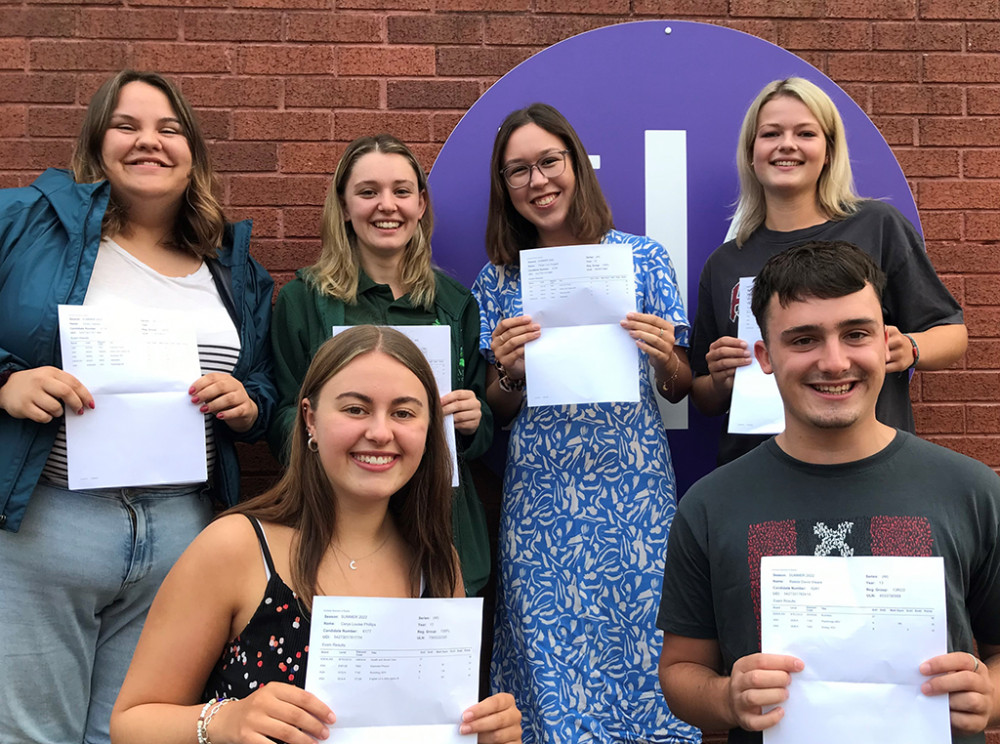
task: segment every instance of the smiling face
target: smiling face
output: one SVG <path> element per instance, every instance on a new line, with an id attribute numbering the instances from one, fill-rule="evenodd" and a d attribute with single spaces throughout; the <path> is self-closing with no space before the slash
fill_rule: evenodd
<path id="1" fill-rule="evenodd" d="M 417 229 L 426 207 L 426 195 L 419 190 L 417 175 L 404 155 L 370 151 L 356 161 L 344 187 L 341 203 L 345 221 L 353 228 L 362 257 L 381 258 L 400 257 Z"/>
<path id="2" fill-rule="evenodd" d="M 315 400 L 315 408 L 307 398 L 302 403 L 307 431 L 312 435 L 318 448 L 317 454 L 338 501 L 367 502 L 387 501 L 407 483 L 416 471 L 424 454 L 430 417 L 427 393 L 416 375 L 400 362 L 384 353 L 373 351 L 357 357 L 324 384 Z"/>
<path id="3" fill-rule="evenodd" d="M 540 247 L 572 244 L 578 242 L 567 219 L 575 193 L 576 180 L 572 158 L 568 155 L 565 169 L 559 176 L 549 179 L 537 168 L 532 170 L 529 184 L 519 189 L 506 188 L 511 202 L 517 212 L 537 228 Z M 560 138 L 531 122 L 515 130 L 510 137 L 503 155 L 501 167 L 506 168 L 514 164 L 533 165 L 548 154 L 568 150 L 567 144 Z"/>
<path id="4" fill-rule="evenodd" d="M 807 106 L 798 99 L 790 96 L 777 96 L 762 106 L 758 115 L 756 133 L 753 144 L 752 165 L 756 177 L 764 190 L 765 198 L 785 198 L 815 194 L 819 178 L 827 159 L 826 139 L 819 123 Z"/>
<path id="5" fill-rule="evenodd" d="M 191 150 L 180 123 L 166 95 L 155 87 L 139 80 L 123 85 L 103 139 L 101 157 L 104 172 L 117 199 L 126 204 L 162 202 L 165 209 L 175 208 L 182 200 L 190 179 L 192 164 Z"/>
<path id="6" fill-rule="evenodd" d="M 782 307 L 775 294 L 770 300 L 767 313 L 767 346 L 758 340 L 754 351 L 764 371 L 774 375 L 784 405 L 786 433 L 824 436 L 822 431 L 841 430 L 877 425 L 875 417 L 875 403 L 881 389 L 889 356 L 887 336 L 880 304 L 874 289 L 868 284 L 860 291 L 841 297 L 829 299 L 807 298 Z"/>

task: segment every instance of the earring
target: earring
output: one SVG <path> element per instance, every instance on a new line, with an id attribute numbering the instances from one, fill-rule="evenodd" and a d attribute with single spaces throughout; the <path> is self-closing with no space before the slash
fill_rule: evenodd
<path id="1" fill-rule="evenodd" d="M 318 451 L 318 445 L 316 442 L 312 433 L 308 431 L 307 436 L 307 446 L 308 450 L 314 453 Z"/>

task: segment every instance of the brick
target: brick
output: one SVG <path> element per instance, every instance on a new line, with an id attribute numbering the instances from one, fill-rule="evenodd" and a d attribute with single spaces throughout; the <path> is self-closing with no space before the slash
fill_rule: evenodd
<path id="1" fill-rule="evenodd" d="M 140 42 L 135 45 L 135 65 L 142 69 L 153 69 L 165 73 L 228 72 L 232 71 L 231 53 L 227 46 L 212 44 Z"/>
<path id="2" fill-rule="evenodd" d="M 233 112 L 233 139 L 274 141 L 293 140 L 328 140 L 332 137 L 333 114 L 320 112 L 237 110 Z"/>
<path id="3" fill-rule="evenodd" d="M 283 10 L 320 9 L 328 9 L 332 6 L 330 0 L 233 0 L 232 7 L 249 8 L 271 8 Z"/>
<path id="4" fill-rule="evenodd" d="M 952 0 L 920 0 L 920 17 L 930 19 L 966 19 L 978 21 L 989 19 L 1000 19 L 1000 5 L 993 0 L 963 0 L 959 2 Z"/>
<path id="5" fill-rule="evenodd" d="M 345 147 L 341 144 L 319 143 L 297 143 L 279 145 L 278 155 L 281 173 L 318 173 L 332 175 Z"/>
<path id="6" fill-rule="evenodd" d="M 989 305 L 1000 306 L 1000 274 L 988 274 L 965 277 L 966 301 L 967 305 Z M 1000 357 L 995 361 L 1000 368 Z"/>
<path id="7" fill-rule="evenodd" d="M 276 208 L 251 207 L 253 208 L 226 208 L 226 219 L 236 222 L 248 219 L 253 220 L 252 235 L 254 239 L 266 237 L 278 237 L 281 218 L 281 210 Z"/>
<path id="8" fill-rule="evenodd" d="M 963 216 L 961 212 L 947 212 L 927 211 L 920 215 L 923 232 L 926 241 L 941 240 L 957 241 L 962 239 Z"/>
<path id="9" fill-rule="evenodd" d="M 441 149 L 441 143 L 429 143 L 425 144 L 417 143 L 409 147 L 426 173 L 430 171 Z"/>
<path id="10" fill-rule="evenodd" d="M 726 16 L 728 12 L 728 2 L 724 0 L 633 0 L 633 11 L 638 15 L 654 15 L 664 18 L 678 18 L 692 16 L 702 17 L 711 16 Z"/>
<path id="11" fill-rule="evenodd" d="M 232 128 L 232 115 L 230 111 L 226 110 L 215 110 L 203 108 L 195 111 L 196 118 L 205 138 L 210 140 L 217 139 L 229 139 Z"/>
<path id="12" fill-rule="evenodd" d="M 967 30 L 966 49 L 971 52 L 993 52 L 1000 51 L 1000 41 L 997 37 L 1000 32 L 1000 23 L 974 23 L 972 24 L 967 24 Z"/>
<path id="13" fill-rule="evenodd" d="M 444 142 L 450 135 L 462 118 L 464 114 L 444 112 L 433 114 L 431 124 L 431 141 L 438 142 Z"/>
<path id="14" fill-rule="evenodd" d="M 828 66 L 829 54 L 825 52 L 803 51 L 799 51 L 796 55 L 801 59 L 811 65 L 825 74 L 829 76 Z M 849 81 L 840 81 L 843 82 L 851 82 Z"/>
<path id="15" fill-rule="evenodd" d="M 288 77 L 285 81 L 285 106 L 295 108 L 377 108 L 381 105 L 380 81 L 369 78 L 346 78 L 319 76 Z"/>
<path id="16" fill-rule="evenodd" d="M 928 254 L 939 273 L 963 273 L 967 274 L 992 273 L 1000 269 L 1000 247 L 993 245 L 983 245 L 971 243 L 957 244 L 945 243 L 941 244 L 928 245 Z M 993 234 L 991 240 L 997 241 L 997 234 Z M 967 217 L 967 232 L 969 222 Z"/>
<path id="17" fill-rule="evenodd" d="M 921 211 L 925 209 L 971 209 L 996 207 L 1000 202 L 1000 183 L 957 181 L 929 181 L 921 184 L 919 191 L 918 206 Z"/>
<path id="18" fill-rule="evenodd" d="M 81 41 L 62 40 L 58 41 L 38 40 L 29 42 L 29 51 L 32 68 L 40 70 L 119 70 L 127 65 L 127 45 L 123 42 Z M 0 52 L 0 60 L 4 56 Z"/>
<path id="19" fill-rule="evenodd" d="M 403 46 L 401 47 L 347 47 L 339 48 L 336 53 L 336 68 L 339 75 L 390 76 L 427 76 L 435 74 L 435 58 L 433 46 L 418 47 Z"/>
<path id="20" fill-rule="evenodd" d="M 778 24 L 778 45 L 791 50 L 801 49 L 836 50 L 863 50 L 871 48 L 871 28 L 869 23 L 858 21 L 786 21 Z"/>
<path id="21" fill-rule="evenodd" d="M 279 147 L 275 144 L 267 143 L 217 142 L 211 146 L 212 159 L 216 170 L 238 172 L 272 172 L 277 169 L 278 159 L 277 152 Z"/>
<path id="22" fill-rule="evenodd" d="M 1000 405 L 970 405 L 968 408 L 968 433 L 1000 433 Z M 1000 390 L 997 390 L 998 396 L 1000 396 Z"/>
<path id="23" fill-rule="evenodd" d="M 270 270 L 269 273 L 270 273 L 275 284 L 274 298 L 276 298 L 280 289 L 295 278 L 295 273 L 292 271 L 284 271 Z"/>
<path id="24" fill-rule="evenodd" d="M 915 145 L 917 138 L 917 121 L 916 117 L 882 116 L 873 115 L 871 119 L 889 145 L 895 146 L 900 145 Z"/>
<path id="25" fill-rule="evenodd" d="M 630 9 L 630 0 L 535 0 L 535 11 L 539 13 L 567 13 L 612 15 L 627 14 Z M 487 7 L 465 8 L 468 9 L 495 9 L 490 7 L 495 4 L 484 0 L 464 0 L 465 5 L 482 5 Z"/>
<path id="26" fill-rule="evenodd" d="M 279 107 L 281 100 L 281 81 L 271 78 L 249 77 L 213 77 L 181 77 L 178 81 L 185 96 L 192 106 L 239 107 L 251 103 L 256 108 Z"/>
<path id="27" fill-rule="evenodd" d="M 891 21 L 882 23 L 875 23 L 872 28 L 873 48 L 879 50 L 947 51 L 958 51 L 962 49 L 964 37 L 962 23 L 899 22 Z"/>
<path id="28" fill-rule="evenodd" d="M 993 114 L 1000 114 L 1000 86 L 978 86 L 966 88 L 967 104 L 967 113 L 970 115 Z"/>
<path id="29" fill-rule="evenodd" d="M 217 11 L 185 11 L 183 18 L 183 27 L 185 39 L 190 40 L 227 41 L 280 41 L 282 33 L 282 16 L 271 12 Z"/>
<path id="30" fill-rule="evenodd" d="M 70 37 L 76 35 L 77 25 L 77 12 L 70 8 L 17 8 L 0 8 L 0 36 L 23 37 Z"/>
<path id="31" fill-rule="evenodd" d="M 990 240 L 1000 240 L 1000 212 L 970 211 L 965 216 L 965 237 L 969 240 L 981 241 Z"/>
<path id="32" fill-rule="evenodd" d="M 959 155 L 957 150 L 950 149 L 910 148 L 895 148 L 894 153 L 906 177 L 911 178 L 946 177 L 956 178 L 959 174 Z"/>
<path id="33" fill-rule="evenodd" d="M 365 14 L 357 14 L 337 12 L 324 13 L 297 13 L 287 16 L 286 41 L 353 43 L 371 42 L 376 43 L 384 41 L 381 20 L 376 16 Z M 420 43 L 432 43 L 428 40 Z"/>
<path id="34" fill-rule="evenodd" d="M 338 9 L 392 10 L 397 11 L 430 10 L 432 6 L 432 0 L 338 0 L 337 5 Z M 449 7 L 442 7 L 441 10 L 451 10 L 450 4 L 440 3 Z"/>
<path id="35" fill-rule="evenodd" d="M 919 123 L 920 146 L 936 145 L 947 146 L 980 146 L 986 143 L 1000 142 L 1000 118 L 967 117 L 969 118 L 922 118 Z"/>
<path id="36" fill-rule="evenodd" d="M 433 81 L 389 81 L 387 85 L 387 103 L 390 108 L 468 109 L 478 98 L 481 91 L 475 82 L 463 81 L 431 80 Z"/>
<path id="37" fill-rule="evenodd" d="M 978 372 L 948 370 L 940 372 L 922 372 L 922 397 L 925 402 L 942 401 L 996 401 L 1000 395 L 1000 372 Z"/>
<path id="38" fill-rule="evenodd" d="M 965 323 L 971 337 L 990 338 L 1000 337 L 1000 307 L 982 306 L 970 306 L 965 307 Z"/>
<path id="39" fill-rule="evenodd" d="M 972 436 L 961 437 L 939 436 L 927 437 L 931 442 L 948 448 L 984 463 L 992 468 L 1000 464 L 1000 442 L 994 437 Z"/>
<path id="40" fill-rule="evenodd" d="M 206 7 L 228 7 L 230 0 L 177 0 L 172 4 L 189 8 Z M 161 6 L 165 4 L 163 0 L 130 0 L 130 4 L 135 5 L 150 5 Z M 103 2 L 106 4 L 111 4 L 117 0 L 87 0 L 95 2 Z"/>
<path id="41" fill-rule="evenodd" d="M 78 135 L 84 116 L 85 109 L 78 107 L 57 107 L 46 106 L 42 107 L 33 107 L 28 110 L 28 130 L 33 136 L 50 137 L 74 137 Z"/>
<path id="42" fill-rule="evenodd" d="M 939 276 L 943 284 L 948 290 L 960 305 L 964 305 L 964 277 L 956 275 L 948 275 L 944 276 Z"/>
<path id="43" fill-rule="evenodd" d="M 917 55 L 881 52 L 862 53 L 845 52 L 843 53 L 834 52 L 829 55 L 829 76 L 838 81 L 907 82 L 917 79 L 918 69 L 918 59 Z"/>
<path id="44" fill-rule="evenodd" d="M 895 85 L 887 86 L 877 85 L 873 87 L 872 102 L 872 112 L 879 114 L 920 114 L 959 115 L 963 113 L 963 93 L 961 89 L 950 86 L 908 85 Z"/>
<path id="45" fill-rule="evenodd" d="M 825 6 L 826 16 L 832 18 L 896 19 L 916 18 L 917 0 L 881 0 L 874 2 L 870 0 L 827 0 Z"/>
<path id="46" fill-rule="evenodd" d="M 28 111 L 26 106 L 5 106 L 0 109 L 0 137 L 21 137 L 27 134 Z"/>
<path id="47" fill-rule="evenodd" d="M 0 140 L 0 168 L 11 170 L 35 170 L 40 171 L 50 167 L 68 167 L 75 141 L 70 139 L 61 140 L 51 139 L 31 139 L 27 140 Z"/>
<path id="48" fill-rule="evenodd" d="M 822 17 L 825 13 L 826 2 L 822 0 L 730 0 L 730 16 L 785 17 Z"/>
<path id="49" fill-rule="evenodd" d="M 329 179 L 321 176 L 266 176 L 248 175 L 246 176 L 232 176 L 230 183 L 230 204 L 242 206 L 262 206 L 321 205 L 325 197 Z"/>
<path id="50" fill-rule="evenodd" d="M 1000 149 L 991 149 L 987 150 L 970 150 L 963 152 L 962 161 L 962 174 L 968 178 L 1000 178 Z"/>
<path id="51" fill-rule="evenodd" d="M 705 22 L 745 33 L 768 41 L 777 45 L 778 35 L 778 24 L 772 20 L 752 19 L 706 18 Z"/>
<path id="52" fill-rule="evenodd" d="M 478 44 L 484 40 L 484 21 L 480 16 L 457 15 L 396 15 L 388 17 L 388 43 L 393 44 Z M 516 43 L 527 43 L 519 39 Z"/>
<path id="53" fill-rule="evenodd" d="M 330 73 L 334 72 L 333 63 L 333 50 L 325 46 L 257 45 L 243 45 L 238 49 L 236 70 L 244 74 L 259 74 L 272 75 L 277 69 L 292 73 L 306 72 L 314 74 Z"/>
<path id="54" fill-rule="evenodd" d="M 422 113 L 402 112 L 339 112 L 335 114 L 334 129 L 337 140 L 347 142 L 361 136 L 388 131 L 406 143 L 430 141 L 430 115 Z"/>
<path id="55" fill-rule="evenodd" d="M 28 56 L 28 45 L 26 41 L 22 39 L 0 39 L 0 69 L 4 69 L 23 70 Z"/>
<path id="56" fill-rule="evenodd" d="M 534 49 L 526 47 L 438 47 L 436 55 L 436 64 L 437 74 L 441 76 L 462 76 L 503 75 L 534 54 Z"/>
<path id="57" fill-rule="evenodd" d="M 176 10 L 116 8 L 111 9 L 97 8 L 88 8 L 81 11 L 79 23 L 79 36 L 84 38 L 133 39 L 177 39 L 180 26 L 180 13 Z"/>
<path id="58" fill-rule="evenodd" d="M 955 54 L 931 53 L 924 55 L 924 80 L 928 82 L 954 82 L 987 83 L 1000 82 L 1000 56 L 993 54 Z"/>
<path id="59" fill-rule="evenodd" d="M 66 73 L 36 73 L 0 73 L 0 103 L 20 102 L 27 103 L 72 103 L 76 101 L 76 76 Z"/>
<path id="60" fill-rule="evenodd" d="M 260 240 L 251 246 L 251 251 L 255 258 L 271 271 L 280 270 L 293 272 L 302 267 L 312 265 L 315 261 L 320 252 L 320 240 L 286 240 L 278 241 Z"/>
<path id="61" fill-rule="evenodd" d="M 318 239 L 320 234 L 320 223 L 322 212 L 321 207 L 296 207 L 283 209 L 283 224 L 285 237 L 300 237 Z"/>
<path id="62" fill-rule="evenodd" d="M 526 12 L 530 10 L 532 5 L 531 0 L 437 0 L 434 5 L 437 11 L 475 11 Z M 623 0 L 609 0 L 619 5 Z M 537 6 L 535 10 L 541 10 Z"/>
<path id="63" fill-rule="evenodd" d="M 914 405 L 913 409 L 917 432 L 922 435 L 934 433 L 965 433 L 965 408 L 961 405 L 919 404 Z"/>
<path id="64" fill-rule="evenodd" d="M 970 339 L 968 348 L 966 354 L 967 365 L 969 369 L 996 369 L 1000 363 L 1000 340 L 990 340 Z"/>
<path id="65" fill-rule="evenodd" d="M 606 25 L 607 19 L 598 17 L 560 16 L 540 16 L 521 14 L 511 15 L 488 16 L 485 21 L 484 37 L 487 44 L 548 46 L 575 35 Z"/>

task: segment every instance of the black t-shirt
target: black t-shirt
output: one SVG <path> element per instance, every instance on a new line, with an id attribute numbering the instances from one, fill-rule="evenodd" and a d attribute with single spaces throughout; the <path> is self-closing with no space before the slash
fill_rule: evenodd
<path id="1" fill-rule="evenodd" d="M 784 453 L 773 439 L 738 460 L 720 468 L 696 483 L 681 500 L 670 534 L 657 627 L 667 632 L 686 637 L 718 640 L 725 675 L 739 658 L 760 651 L 760 558 L 769 555 L 943 556 L 945 569 L 949 651 L 973 651 L 973 638 L 988 644 L 1000 644 L 1000 478 L 984 464 L 900 431 L 891 443 L 876 455 L 853 463 L 818 465 L 798 461 Z M 729 742 L 761 742 L 761 736 L 736 729 L 730 732 Z M 985 737 L 955 738 L 956 742 L 983 742 Z"/>
<path id="2" fill-rule="evenodd" d="M 741 277 L 755 276 L 770 257 L 791 247 L 814 240 L 850 242 L 871 256 L 887 275 L 887 284 L 883 298 L 886 324 L 897 326 L 903 332 L 921 332 L 936 326 L 963 323 L 962 309 L 938 277 L 926 254 L 919 234 L 897 209 L 880 201 L 870 200 L 861 203 L 857 213 L 841 221 L 832 221 L 800 230 L 781 232 L 759 227 L 740 249 L 730 240 L 712 253 L 701 272 L 697 313 L 693 328 L 690 355 L 692 369 L 696 375 L 708 375 L 705 357 L 712 342 L 723 336 L 738 337 L 738 282 Z M 909 372 L 887 373 L 875 413 L 882 423 L 911 432 L 915 429 L 909 395 Z M 767 438 L 755 435 L 728 434 L 728 413 L 719 445 L 718 464 L 724 464 L 751 450 Z"/>

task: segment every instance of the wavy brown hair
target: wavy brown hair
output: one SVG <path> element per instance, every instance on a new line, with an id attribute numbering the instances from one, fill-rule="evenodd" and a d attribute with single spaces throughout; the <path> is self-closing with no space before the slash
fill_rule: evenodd
<path id="1" fill-rule="evenodd" d="M 430 597 L 453 597 L 458 578 L 452 542 L 451 515 L 451 460 L 445 437 L 440 399 L 430 365 L 416 346 L 404 334 L 387 327 L 365 325 L 348 328 L 324 343 L 316 353 L 303 381 L 291 440 L 289 464 L 280 481 L 272 489 L 225 512 L 239 513 L 292 528 L 295 534 L 292 544 L 291 586 L 309 611 L 313 595 L 323 593 L 318 583 L 318 568 L 330 545 L 336 530 L 337 512 L 331 485 L 318 456 L 308 450 L 306 427 L 301 401 L 307 398 L 315 411 L 322 387 L 357 357 L 378 351 L 404 364 L 420 381 L 428 397 L 430 418 L 425 449 L 421 461 L 409 482 L 391 497 L 388 508 L 396 527 L 415 558 L 408 571 L 414 596 L 418 595 L 422 577 Z"/>
<path id="2" fill-rule="evenodd" d="M 123 87 L 131 82 L 141 82 L 160 90 L 167 98 L 178 120 L 192 155 L 192 165 L 189 183 L 179 208 L 171 238 L 171 246 L 202 258 L 214 258 L 221 247 L 225 226 L 225 215 L 215 195 L 215 180 L 205 140 L 192 110 L 176 86 L 157 73 L 131 70 L 123 70 L 104 82 L 90 100 L 70 163 L 77 183 L 93 183 L 107 178 L 101 156 L 104 138 Z M 109 235 L 121 232 L 128 224 L 128 208 L 113 192 L 102 225 L 102 234 Z"/>
<path id="3" fill-rule="evenodd" d="M 580 242 L 587 244 L 596 243 L 613 227 L 613 218 L 583 144 L 570 123 L 557 109 L 545 103 L 536 103 L 510 113 L 500 127 L 494 143 L 490 168 L 490 195 L 486 234 L 486 250 L 491 263 L 498 265 L 519 265 L 519 251 L 537 246 L 538 236 L 537 228 L 517 212 L 513 205 L 502 172 L 506 148 L 512 134 L 522 126 L 533 123 L 561 139 L 568 152 L 576 180 L 575 193 L 566 218 Z"/>
<path id="4" fill-rule="evenodd" d="M 424 196 L 425 210 L 410 241 L 403 252 L 400 281 L 406 288 L 414 305 L 429 310 L 433 308 L 435 295 L 435 279 L 432 266 L 430 241 L 433 228 L 433 218 L 426 174 L 411 150 L 397 138 L 386 133 L 376 135 L 358 138 L 349 144 L 338 164 L 324 204 L 321 219 L 321 253 L 319 259 L 308 271 L 309 278 L 319 291 L 349 304 L 356 301 L 360 263 L 356 235 L 352 225 L 345 220 L 343 202 L 346 186 L 355 165 L 364 155 L 374 152 L 400 155 L 405 158 L 412 168 L 416 177 L 418 193 Z"/>
<path id="5" fill-rule="evenodd" d="M 826 92 L 810 81 L 799 77 L 772 81 L 761 90 L 747 111 L 740 131 L 737 158 L 740 192 L 736 212 L 740 219 L 736 240 L 737 246 L 741 247 L 755 230 L 765 222 L 767 209 L 764 191 L 753 169 L 753 153 L 760 111 L 766 103 L 780 97 L 794 98 L 804 104 L 819 123 L 825 139 L 828 162 L 823 166 L 817 183 L 816 196 L 818 209 L 830 220 L 841 220 L 856 212 L 860 199 L 855 190 L 843 121 L 835 105 Z"/>

